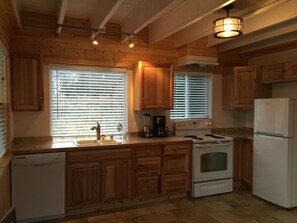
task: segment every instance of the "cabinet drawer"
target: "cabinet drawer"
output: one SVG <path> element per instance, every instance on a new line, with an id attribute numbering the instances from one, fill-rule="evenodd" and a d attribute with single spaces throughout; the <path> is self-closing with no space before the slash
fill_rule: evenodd
<path id="1" fill-rule="evenodd" d="M 172 156 L 168 156 L 164 157 L 164 173 L 166 174 L 179 173 L 183 173 L 188 172 L 187 164 L 187 160 L 185 155 L 170 155 Z"/>
<path id="2" fill-rule="evenodd" d="M 164 154 L 164 155 L 177 154 L 185 154 L 189 152 L 190 144 L 177 144 L 173 145 L 165 145 Z"/>
<path id="3" fill-rule="evenodd" d="M 102 160 L 111 159 L 131 159 L 132 157 L 132 149 L 130 148 L 123 148 L 121 149 L 117 149 L 91 150 L 86 151 L 70 152 L 67 153 L 68 162 L 85 162 Z"/>
<path id="4" fill-rule="evenodd" d="M 137 198 L 141 197 L 144 198 L 148 198 L 155 197 L 161 195 L 161 180 L 160 176 L 154 176 L 150 177 L 136 177 L 135 180 L 135 197 Z"/>
<path id="5" fill-rule="evenodd" d="M 135 147 L 135 151 L 134 154 L 136 158 L 141 157 L 148 157 L 157 156 L 161 156 L 162 152 L 162 146 L 144 146 L 142 147 Z"/>
<path id="6" fill-rule="evenodd" d="M 135 171 L 138 176 L 148 176 L 157 175 L 161 174 L 161 158 L 159 157 L 150 157 L 146 158 L 137 158 L 135 161 Z"/>
<path id="7" fill-rule="evenodd" d="M 184 192 L 188 191 L 188 179 L 187 174 L 175 174 L 173 175 L 168 175 L 164 177 L 164 190 L 165 194 L 175 194 L 180 192 Z"/>

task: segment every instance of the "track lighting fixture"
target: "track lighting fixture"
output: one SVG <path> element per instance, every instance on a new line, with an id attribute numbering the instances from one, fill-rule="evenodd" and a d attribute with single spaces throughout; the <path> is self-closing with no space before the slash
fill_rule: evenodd
<path id="1" fill-rule="evenodd" d="M 133 40 L 133 35 L 128 35 L 129 37 L 129 46 L 128 44 L 129 48 L 133 48 L 135 45 L 134 41 Z"/>
<path id="2" fill-rule="evenodd" d="M 94 32 L 94 36 L 92 42 L 93 45 L 99 45 L 99 43 L 97 39 L 98 33 L 99 32 Z"/>
<path id="3" fill-rule="evenodd" d="M 243 24 L 242 26 L 243 19 L 241 17 L 229 16 L 229 10 L 234 8 L 234 4 L 230 4 L 224 7 L 224 8 L 227 12 L 227 16 L 225 17 L 219 18 L 217 19 L 213 22 L 214 26 L 213 30 L 214 32 L 214 37 L 217 38 L 232 38 L 237 37 L 242 35 Z"/>
<path id="4" fill-rule="evenodd" d="M 63 24 L 58 24 L 57 26 L 57 30 L 59 28 L 65 28 L 82 30 L 87 31 L 92 31 L 93 33 L 92 38 L 91 36 L 91 41 L 93 45 L 99 45 L 98 36 L 101 35 L 107 34 L 107 33 L 111 35 L 126 35 L 130 38 L 128 40 L 129 46 L 128 44 L 129 48 L 133 48 L 135 45 L 134 36 L 136 35 L 133 33 L 120 32 L 108 31 L 104 28 L 105 29 L 98 29 L 83 27 L 76 26 Z"/>

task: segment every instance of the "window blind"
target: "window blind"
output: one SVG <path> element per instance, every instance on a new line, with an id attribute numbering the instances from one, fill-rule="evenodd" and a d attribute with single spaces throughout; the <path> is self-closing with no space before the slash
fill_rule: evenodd
<path id="1" fill-rule="evenodd" d="M 51 68 L 51 133 L 54 138 L 95 137 L 96 133 L 90 129 L 96 125 L 97 120 L 101 126 L 101 134 L 108 135 L 114 135 L 119 134 L 117 127 L 120 122 L 123 126 L 123 131 L 127 130 L 127 76 L 125 72 L 109 72 L 76 70 L 56 68 Z"/>
<path id="2" fill-rule="evenodd" d="M 170 116 L 172 119 L 193 118 L 208 118 L 209 114 L 209 104 L 210 76 L 201 76 L 193 75 L 185 74 L 187 75 L 181 74 L 174 74 L 174 109 L 170 111 Z"/>
<path id="3" fill-rule="evenodd" d="M 0 157 L 3 155 L 6 149 L 6 113 L 5 115 L 6 101 L 5 85 L 6 77 L 6 57 L 3 50 L 0 47 Z"/>

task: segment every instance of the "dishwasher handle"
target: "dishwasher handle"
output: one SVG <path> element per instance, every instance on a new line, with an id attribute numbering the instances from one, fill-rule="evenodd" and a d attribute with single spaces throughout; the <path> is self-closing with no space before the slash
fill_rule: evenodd
<path id="1" fill-rule="evenodd" d="M 11 162 L 13 166 L 39 166 L 55 164 L 60 163 L 65 163 L 65 153 L 63 152 L 59 153 L 53 153 L 39 154 L 23 155 L 19 155 L 13 156 Z"/>

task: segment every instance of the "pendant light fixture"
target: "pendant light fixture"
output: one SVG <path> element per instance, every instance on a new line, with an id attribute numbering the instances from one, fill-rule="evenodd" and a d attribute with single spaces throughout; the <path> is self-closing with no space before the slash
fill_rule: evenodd
<path id="1" fill-rule="evenodd" d="M 223 38 L 221 39 L 228 38 L 232 38 L 237 37 L 242 35 L 243 24 L 242 26 L 243 19 L 241 17 L 229 16 L 229 10 L 233 9 L 234 8 L 234 4 L 230 4 L 224 7 L 224 8 L 227 12 L 227 16 L 225 17 L 219 18 L 217 19 L 213 22 L 214 26 L 213 30 L 214 32 L 214 37 L 217 38 Z"/>

